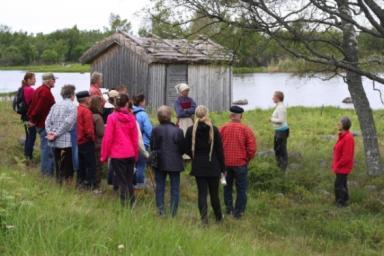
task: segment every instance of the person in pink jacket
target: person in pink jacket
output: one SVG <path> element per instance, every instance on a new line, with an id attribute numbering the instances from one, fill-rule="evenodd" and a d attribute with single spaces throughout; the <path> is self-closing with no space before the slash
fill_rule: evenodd
<path id="1" fill-rule="evenodd" d="M 129 100 L 128 96 L 124 94 L 120 94 L 116 99 L 116 108 L 114 112 L 108 116 L 106 127 L 101 148 L 101 156 L 100 158 L 101 162 L 106 162 L 110 157 L 112 168 L 116 176 L 120 192 L 120 199 L 122 204 L 126 206 L 128 194 L 131 206 L 135 203 L 135 199 L 133 183 L 134 169 L 135 162 L 138 157 L 138 131 L 136 121 L 134 116 L 128 109 Z"/>

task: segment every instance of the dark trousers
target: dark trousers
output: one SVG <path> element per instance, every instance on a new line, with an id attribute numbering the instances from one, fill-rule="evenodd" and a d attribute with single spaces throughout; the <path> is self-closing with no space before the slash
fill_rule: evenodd
<path id="1" fill-rule="evenodd" d="M 26 158 L 31 159 L 33 158 L 33 153 L 34 145 L 36 140 L 36 136 L 37 132 L 36 131 L 36 127 L 29 127 L 25 124 L 24 126 L 26 135 L 24 146 L 24 154 Z"/>
<path id="2" fill-rule="evenodd" d="M 172 216 L 176 216 L 179 202 L 179 198 L 180 176 L 180 172 L 167 172 L 155 170 L 156 192 L 156 204 L 159 214 L 162 215 L 165 213 L 164 204 L 164 194 L 165 192 L 166 178 L 168 174 L 170 178 L 170 187 L 171 203 L 170 208 L 171 206 L 171 212 Z"/>
<path id="3" fill-rule="evenodd" d="M 135 200 L 133 182 L 134 169 L 135 159 L 133 158 L 116 159 L 112 158 L 111 161 L 111 165 L 114 173 L 115 173 L 117 184 L 119 186 L 120 194 L 120 198 L 122 205 L 126 205 L 128 197 L 128 192 L 129 194 L 129 201 L 132 206 Z"/>
<path id="4" fill-rule="evenodd" d="M 211 204 L 217 221 L 222 221 L 222 215 L 220 202 L 219 195 L 219 185 L 220 177 L 195 177 L 198 190 L 198 207 L 200 212 L 201 218 L 204 223 L 208 221 L 207 197 L 209 192 Z"/>
<path id="5" fill-rule="evenodd" d="M 77 181 L 78 185 L 84 185 L 89 187 L 92 188 L 95 186 L 96 180 L 95 175 L 96 171 L 96 167 L 95 146 L 93 141 L 78 145 L 79 159 L 79 168 L 77 177 Z"/>
<path id="6" fill-rule="evenodd" d="M 55 169 L 56 171 L 56 178 L 59 183 L 61 183 L 65 180 L 67 180 L 72 178 L 74 173 L 72 161 L 72 149 L 70 148 L 54 148 Z"/>
<path id="7" fill-rule="evenodd" d="M 349 198 L 347 183 L 347 174 L 336 174 L 335 185 L 335 199 L 336 203 L 342 206 L 344 206 L 346 205 Z"/>
<path id="8" fill-rule="evenodd" d="M 241 167 L 227 167 L 226 170 L 227 173 L 226 178 L 227 185 L 224 188 L 224 200 L 226 208 L 227 213 L 232 213 L 236 217 L 241 217 L 245 211 L 247 200 L 247 196 L 248 176 L 247 178 L 248 169 L 246 165 Z M 233 184 L 235 181 L 237 196 L 235 206 L 233 209 L 233 198 L 232 196 Z"/>
<path id="9" fill-rule="evenodd" d="M 289 129 L 288 129 L 284 131 L 275 131 L 274 142 L 274 147 L 275 155 L 278 167 L 282 170 L 284 171 L 287 169 L 288 163 L 287 143 L 287 140 L 289 136 Z"/>

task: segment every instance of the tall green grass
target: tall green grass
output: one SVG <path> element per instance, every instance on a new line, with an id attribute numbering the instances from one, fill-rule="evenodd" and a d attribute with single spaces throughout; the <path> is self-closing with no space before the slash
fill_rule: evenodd
<path id="1" fill-rule="evenodd" d="M 23 163 L 21 146 L 17 140 L 23 133 L 23 128 L 8 106 L 0 103 L 0 121 L 1 125 L 0 143 L 0 255 L 384 255 L 384 178 L 368 178 L 365 172 L 361 138 L 357 137 L 356 167 L 350 178 L 351 205 L 343 210 L 333 206 L 333 175 L 329 170 L 337 120 L 344 115 L 349 115 L 353 121 L 353 131 L 359 131 L 354 111 L 331 108 L 289 108 L 289 122 L 292 134 L 289 139 L 290 167 L 285 175 L 276 169 L 273 157 L 268 151 L 272 148 L 272 131 L 268 120 L 271 110 L 256 110 L 245 113 L 244 120 L 256 133 L 259 152 L 265 152 L 251 161 L 249 174 L 250 182 L 249 198 L 246 215 L 238 221 L 226 215 L 223 224 L 215 224 L 212 215 L 209 227 L 200 226 L 194 180 L 185 172 L 182 176 L 182 187 L 179 213 L 175 219 L 158 217 L 155 210 L 153 193 L 149 191 L 139 198 L 138 204 L 133 210 L 120 207 L 117 196 L 105 185 L 107 192 L 100 197 L 88 192 L 79 192 L 69 186 L 59 187 L 53 180 L 41 178 L 36 168 L 26 168 Z M 383 141 L 383 111 L 376 111 L 375 115 L 380 141 Z M 228 113 L 212 113 L 212 119 L 217 126 L 227 121 Z"/>

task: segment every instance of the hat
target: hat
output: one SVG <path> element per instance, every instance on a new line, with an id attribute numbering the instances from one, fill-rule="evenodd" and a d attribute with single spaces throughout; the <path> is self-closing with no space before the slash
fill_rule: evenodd
<path id="1" fill-rule="evenodd" d="M 86 97 L 90 97 L 90 95 L 88 91 L 81 91 L 77 93 L 76 94 L 77 99 L 85 98 Z"/>
<path id="2" fill-rule="evenodd" d="M 233 106 L 230 108 L 230 112 L 236 114 L 242 114 L 244 111 L 244 109 L 238 106 Z"/>
<path id="3" fill-rule="evenodd" d="M 176 85 L 176 87 L 175 87 L 178 93 L 182 93 L 183 91 L 190 90 L 190 88 L 188 84 L 184 83 L 179 83 L 181 84 Z"/>
<path id="4" fill-rule="evenodd" d="M 119 92 L 115 90 L 110 90 L 108 93 L 108 97 L 110 98 L 114 98 L 118 96 L 119 96 Z"/>
<path id="5" fill-rule="evenodd" d="M 43 81 L 54 80 L 58 79 L 58 77 L 55 77 L 53 73 L 46 73 L 42 75 L 42 79 Z"/>

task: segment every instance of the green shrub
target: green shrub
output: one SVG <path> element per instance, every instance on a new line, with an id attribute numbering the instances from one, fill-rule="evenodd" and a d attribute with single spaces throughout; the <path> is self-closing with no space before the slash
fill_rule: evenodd
<path id="1" fill-rule="evenodd" d="M 290 190 L 294 186 L 293 182 L 285 177 L 285 173 L 280 170 L 273 161 L 263 161 L 257 160 L 251 162 L 249 166 L 249 185 L 252 190 L 257 191 L 267 191 L 280 192 L 284 193 Z"/>

